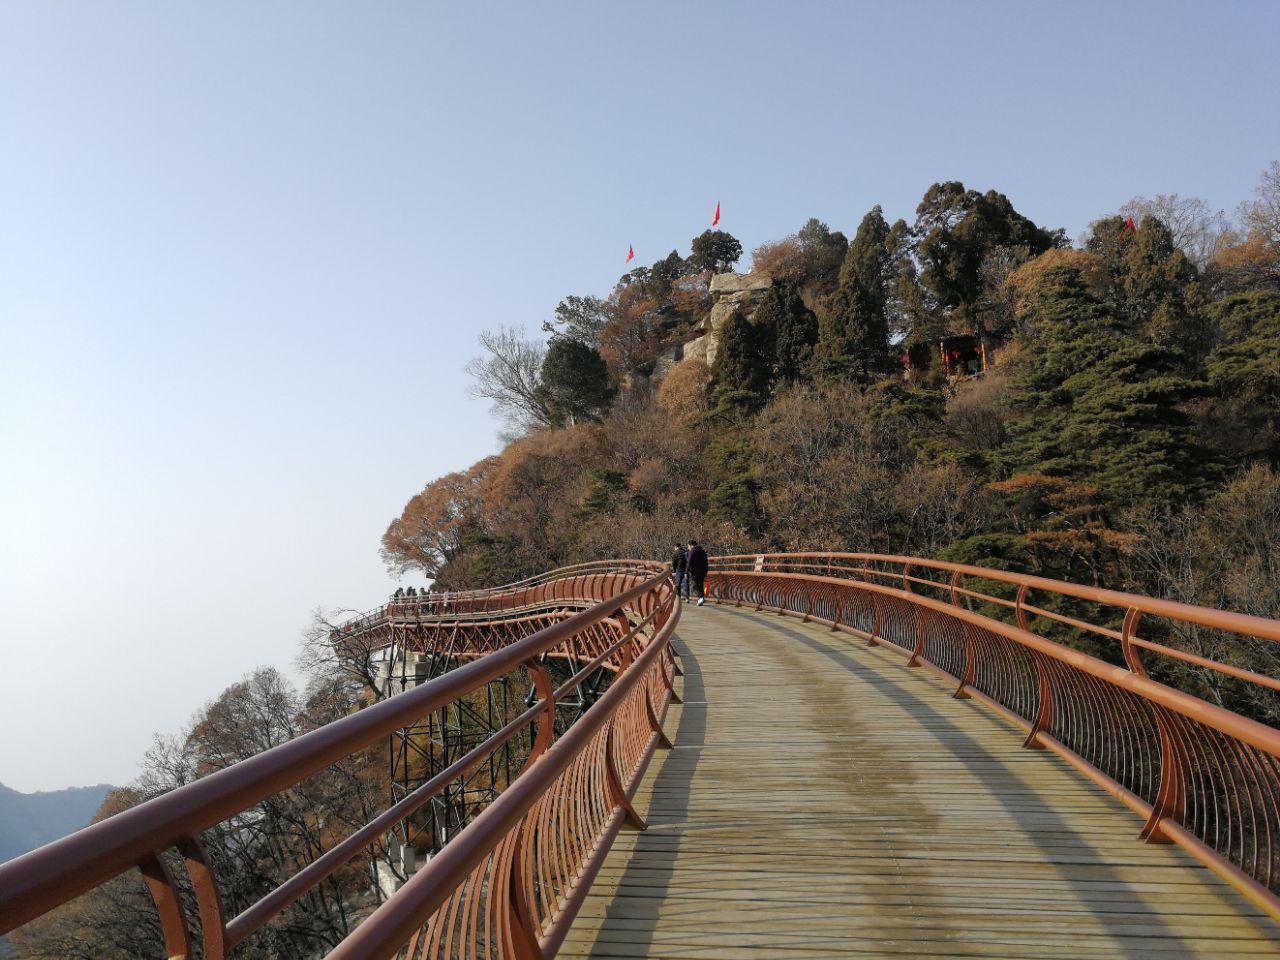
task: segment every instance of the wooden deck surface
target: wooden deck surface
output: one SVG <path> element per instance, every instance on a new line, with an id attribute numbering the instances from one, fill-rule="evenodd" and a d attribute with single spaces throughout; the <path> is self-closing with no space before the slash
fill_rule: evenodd
<path id="1" fill-rule="evenodd" d="M 649 829 L 620 835 L 559 955 L 565 957 L 755 958 L 868 957 L 1241 958 L 1278 956 L 1279 927 L 1179 849 L 1139 843 L 1140 819 L 1046 751 L 1024 750 L 1018 731 L 975 702 L 951 699 L 951 688 L 925 670 L 905 668 L 905 657 L 793 619 L 726 608 L 688 606 L 679 631 L 685 704 L 673 706 L 666 723 L 676 748 L 656 756 L 636 797 Z"/>

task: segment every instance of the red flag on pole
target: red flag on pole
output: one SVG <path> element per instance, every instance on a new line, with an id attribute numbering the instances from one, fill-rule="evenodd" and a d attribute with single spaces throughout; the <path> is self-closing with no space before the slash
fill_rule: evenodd
<path id="1" fill-rule="evenodd" d="M 721 203 L 717 202 L 713 219 L 712 226 L 718 225 L 720 218 L 720 204 Z"/>
<path id="2" fill-rule="evenodd" d="M 1125 227 L 1131 231 L 1136 232 L 1134 221 L 1132 217 L 1128 217 L 1125 223 Z"/>
<path id="3" fill-rule="evenodd" d="M 624 262 L 625 263 L 629 263 L 634 257 L 634 253 L 633 246 L 629 245 L 628 253 Z"/>

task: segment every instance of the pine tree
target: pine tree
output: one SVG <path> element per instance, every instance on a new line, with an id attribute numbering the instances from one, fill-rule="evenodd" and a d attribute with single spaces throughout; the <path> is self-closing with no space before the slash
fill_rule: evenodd
<path id="1" fill-rule="evenodd" d="M 1014 472 L 1063 477 L 1087 482 L 1099 487 L 1103 503 L 1114 511 L 1139 505 L 1168 506 L 1199 494 L 1212 468 L 1207 455 L 1194 443 L 1188 417 L 1180 406 L 1197 393 L 1197 385 L 1178 374 L 1178 354 L 1129 335 L 1106 306 L 1092 297 L 1074 268 L 1056 268 L 1046 272 L 1031 303 L 1032 328 L 1010 373 L 1008 400 L 1019 414 L 1002 458 Z"/>
<path id="2" fill-rule="evenodd" d="M 888 243 L 890 229 L 877 204 L 863 219 L 842 265 L 839 286 L 827 303 L 819 319 L 819 333 L 812 364 L 813 373 L 821 377 L 853 379 L 868 383 L 889 369 L 889 332 L 886 308 L 888 300 L 887 277 L 893 263 Z"/>
<path id="3" fill-rule="evenodd" d="M 737 263 L 743 253 L 741 243 L 726 231 L 708 229 L 692 240 L 691 254 L 687 261 L 689 265 L 698 270 L 706 270 L 716 273 L 728 271 Z"/>
<path id="4" fill-rule="evenodd" d="M 772 377 L 774 357 L 774 330 L 766 316 L 763 323 L 750 321 L 739 311 L 735 311 L 718 330 L 719 341 L 710 387 L 712 413 L 721 417 L 754 413 L 763 407 L 768 400 Z"/>
<path id="5" fill-rule="evenodd" d="M 754 314 L 753 322 L 766 330 L 772 329 L 774 346 L 773 376 L 775 380 L 793 381 L 802 379 L 818 339 L 818 318 L 805 304 L 799 292 L 790 284 L 778 284 L 767 293 Z"/>
<path id="6" fill-rule="evenodd" d="M 1261 458 L 1280 465 L 1280 292 L 1256 292 L 1228 297 L 1214 305 L 1212 315 L 1225 342 L 1208 356 L 1206 366 L 1212 397 L 1203 410 L 1206 427 L 1219 438 L 1219 446 L 1234 459 L 1245 462 Z"/>
<path id="7" fill-rule="evenodd" d="M 558 426 L 599 418 L 609 400 L 608 372 L 606 363 L 599 351 L 578 340 L 565 337 L 554 337 L 550 344 L 542 366 L 540 396 L 551 417 L 551 425 Z"/>
<path id="8" fill-rule="evenodd" d="M 1124 248 L 1122 286 L 1126 311 L 1133 329 L 1155 343 L 1179 350 L 1191 356 L 1202 356 L 1208 345 L 1193 286 L 1198 273 L 1194 265 L 1175 244 L 1172 233 L 1159 219 L 1149 216 L 1143 219 L 1132 239 Z"/>
<path id="9" fill-rule="evenodd" d="M 984 260 L 997 248 L 1023 248 L 1027 257 L 1034 257 L 1053 247 L 1066 244 L 1062 231 L 1046 231 L 1016 211 L 1006 196 L 993 190 L 980 195 L 956 180 L 932 185 L 918 206 L 914 232 L 919 241 L 917 252 L 921 267 L 919 280 L 933 306 L 966 321 L 982 293 Z"/>

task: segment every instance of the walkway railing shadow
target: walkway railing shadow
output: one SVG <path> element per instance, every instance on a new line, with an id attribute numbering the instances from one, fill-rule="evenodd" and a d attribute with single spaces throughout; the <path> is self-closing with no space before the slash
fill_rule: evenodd
<path id="1" fill-rule="evenodd" d="M 860 675 L 864 682 L 883 690 L 886 696 L 905 709 L 912 719 L 932 732 L 942 731 L 954 756 L 980 780 L 1018 781 L 1025 790 L 1029 787 L 1007 761 L 966 732 L 963 726 L 913 692 L 911 683 L 886 678 L 883 671 L 859 659 L 841 643 L 824 641 L 820 633 L 775 624 L 771 627 L 797 644 L 829 659 L 838 670 Z M 1119 904 L 1144 903 L 1144 894 L 1122 876 L 1120 871 L 1100 858 L 1092 863 L 1088 878 L 1076 878 L 1069 870 L 1060 873 L 1081 903 L 1095 904 L 1094 918 L 1113 935 L 1113 944 L 1126 944 L 1133 940 L 1133 918 L 1109 909 Z M 1088 838 L 1054 808 L 1051 797 L 1038 797 L 1033 812 L 993 784 L 989 796 L 1013 823 L 1021 825 L 1023 835 L 1044 852 L 1043 863 L 1045 871 L 1054 872 L 1054 845 L 1065 840 L 1068 844 L 1088 846 Z M 1157 911 L 1143 914 L 1143 919 L 1172 956 L 1192 952 Z M 1258 927 L 1264 936 L 1272 936 L 1275 930 L 1268 924 Z M 730 608 L 724 613 L 745 618 L 753 615 Z M 1135 948 L 1135 955 L 1149 956 L 1146 948 Z M 1099 886 L 1105 886 L 1106 894 L 1099 898 Z M 838 738 L 840 731 L 833 729 L 831 735 Z"/>
<path id="2" fill-rule="evenodd" d="M 662 905 L 680 855 L 684 834 L 678 827 L 687 818 L 690 801 L 690 788 L 705 745 L 708 706 L 704 680 L 698 660 L 688 646 L 676 638 L 673 642 L 683 674 L 679 720 L 670 736 L 675 747 L 663 759 L 651 781 L 651 796 L 663 795 L 661 804 L 651 803 L 648 812 L 648 829 L 635 837 L 632 854 L 623 872 L 620 887 L 625 888 L 646 887 L 646 902 L 640 906 L 632 896 L 625 905 L 606 908 L 604 920 L 625 919 L 628 949 L 640 956 L 647 954 L 662 911 Z"/>
<path id="3" fill-rule="evenodd" d="M 976 699 L 1026 730 L 1026 746 L 1051 749 L 1146 819 L 1141 835 L 1149 842 L 1176 842 L 1272 916 L 1280 920 L 1280 731 L 1150 679 L 1143 664 L 1142 650 L 1186 661 L 1186 652 L 1139 637 L 1136 626 L 1143 615 L 1234 632 L 1265 642 L 1280 642 L 1280 622 L 1014 574 L 919 559 L 858 554 L 783 554 L 717 558 L 707 587 L 718 602 L 770 610 L 826 625 L 906 654 L 909 666 L 927 666 L 956 685 L 955 696 Z M 1116 642 L 1127 666 L 1109 664 L 1031 631 L 1033 617 Z M 1039 596 L 1072 597 L 1125 611 L 1119 632 L 1027 602 L 1032 590 Z M 1208 660 L 1199 664 L 1269 688 L 1280 680 Z M 972 601 L 1013 612 L 1013 625 L 967 609 Z M 1012 601 L 969 586 L 974 580 L 1011 585 Z"/>

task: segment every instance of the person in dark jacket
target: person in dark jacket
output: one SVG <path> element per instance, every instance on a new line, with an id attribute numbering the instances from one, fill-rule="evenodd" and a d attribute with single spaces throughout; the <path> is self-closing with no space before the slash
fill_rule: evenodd
<path id="1" fill-rule="evenodd" d="M 699 597 L 697 605 L 702 606 L 705 602 L 705 579 L 709 566 L 708 556 L 696 540 L 689 540 L 687 556 L 687 572 Z"/>
<path id="2" fill-rule="evenodd" d="M 677 543 L 671 561 L 675 582 L 677 598 L 681 596 L 683 590 L 682 599 L 687 602 L 690 597 L 690 582 L 687 572 L 687 554 L 683 545 Z"/>

